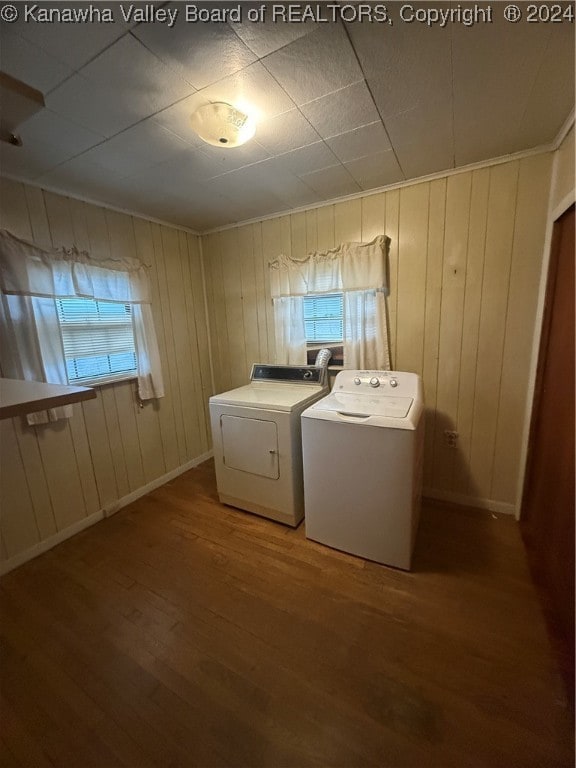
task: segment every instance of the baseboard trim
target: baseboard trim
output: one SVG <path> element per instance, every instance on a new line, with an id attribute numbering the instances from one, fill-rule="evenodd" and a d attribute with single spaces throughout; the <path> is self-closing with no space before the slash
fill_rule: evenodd
<path id="1" fill-rule="evenodd" d="M 0 564 L 0 576 L 35 558 L 56 546 L 67 539 L 87 528 L 104 519 L 105 515 L 103 509 L 96 512 L 64 529 L 36 544 L 32 547 L 8 559 Z"/>
<path id="2" fill-rule="evenodd" d="M 423 488 L 423 496 L 431 499 L 453 503 L 507 515 L 515 515 L 516 511 L 515 506 L 512 504 L 489 499 L 474 497 L 463 494 L 437 490 L 430 488 Z"/>
<path id="3" fill-rule="evenodd" d="M 104 517 L 109 517 L 113 515 L 122 508 L 126 506 L 159 487 L 169 482 L 173 479 L 187 471 L 199 465 L 213 456 L 213 451 L 211 450 L 157 478 L 118 500 L 113 502 L 105 507 L 103 511 Z"/>
<path id="4" fill-rule="evenodd" d="M 197 466 L 213 456 L 213 451 L 209 451 L 165 474 L 96 512 L 49 537 L 30 548 L 0 563 L 0 575 L 3 575 L 46 552 L 71 537 L 102 520 L 114 514 L 122 508 L 187 471 Z"/>

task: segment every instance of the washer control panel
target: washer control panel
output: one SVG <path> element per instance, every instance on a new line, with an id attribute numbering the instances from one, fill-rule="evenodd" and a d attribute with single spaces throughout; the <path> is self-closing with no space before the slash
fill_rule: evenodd
<path id="1" fill-rule="evenodd" d="M 416 397 L 420 387 L 420 379 L 417 374 L 408 372 L 361 370 L 344 370 L 338 373 L 334 384 L 333 391 L 362 393 L 363 392 L 387 396 L 405 396 Z"/>

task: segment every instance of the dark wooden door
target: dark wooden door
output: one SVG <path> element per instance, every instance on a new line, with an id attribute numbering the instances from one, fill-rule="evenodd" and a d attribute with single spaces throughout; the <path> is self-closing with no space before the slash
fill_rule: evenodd
<path id="1" fill-rule="evenodd" d="M 574 400 L 575 336 L 574 332 L 575 226 L 574 205 L 555 224 L 538 368 L 521 526 L 532 572 L 541 590 L 548 621 L 561 652 L 563 670 L 571 685 L 573 699 L 574 663 L 574 525 L 575 495 L 574 472 L 575 462 L 574 441 L 575 419 Z"/>

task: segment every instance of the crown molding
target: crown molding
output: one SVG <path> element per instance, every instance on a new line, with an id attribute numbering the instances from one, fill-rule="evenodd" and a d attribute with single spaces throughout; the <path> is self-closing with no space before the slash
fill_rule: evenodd
<path id="1" fill-rule="evenodd" d="M 565 139 L 575 122 L 575 113 L 573 109 L 552 142 L 531 149 L 470 164 L 457 168 L 445 170 L 384 186 L 293 208 L 286 208 L 277 212 L 199 231 L 189 227 L 142 214 L 136 211 L 115 206 L 93 199 L 48 186 L 7 174 L 2 177 L 110 210 L 132 216 L 146 221 L 186 232 L 199 237 L 303 212 L 362 198 L 435 180 L 523 159 L 535 155 L 556 151 Z"/>
<path id="2" fill-rule="evenodd" d="M 203 236 L 220 232 L 286 216 L 371 196 L 381 193 L 429 182 L 484 168 L 498 165 L 523 159 L 529 157 L 554 151 L 557 149 L 556 144 L 557 136 L 553 143 L 540 146 L 512 154 L 470 164 L 457 168 L 444 170 L 420 177 L 372 189 L 354 193 L 350 195 L 333 198 L 320 202 L 294 208 L 289 208 L 275 213 L 249 219 L 201 231 L 199 235 Z M 570 124 L 566 132 L 570 129 Z"/>
<path id="3" fill-rule="evenodd" d="M 20 183 L 62 196 L 102 208 L 134 217 L 149 222 L 165 226 L 191 234 L 199 237 L 202 233 L 185 226 L 169 222 L 128 209 L 121 208 L 98 200 L 72 193 L 66 191 L 58 188 L 37 183 L 32 180 L 23 179 L 10 174 L 0 174 L 0 177 Z"/>
<path id="4" fill-rule="evenodd" d="M 556 150 L 558 149 L 566 137 L 573 126 L 575 121 L 575 113 L 574 109 L 573 109 L 561 127 L 556 137 L 552 143 L 553 149 Z"/>

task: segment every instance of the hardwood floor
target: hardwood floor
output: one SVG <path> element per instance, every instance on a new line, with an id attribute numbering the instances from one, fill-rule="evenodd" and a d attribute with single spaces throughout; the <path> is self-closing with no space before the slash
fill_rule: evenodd
<path id="1" fill-rule="evenodd" d="M 438 768 L 537 768 L 573 765 L 573 720 L 551 652 L 535 590 L 530 581 L 517 525 L 511 518 L 428 503 L 423 511 L 413 573 L 402 573 L 307 542 L 302 525 L 296 531 L 217 503 L 212 462 L 207 462 L 3 578 L 1 589 L 1 766 L 113 767 L 236 766 L 303 768 L 310 766 Z"/>

